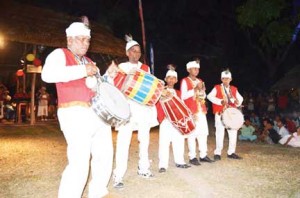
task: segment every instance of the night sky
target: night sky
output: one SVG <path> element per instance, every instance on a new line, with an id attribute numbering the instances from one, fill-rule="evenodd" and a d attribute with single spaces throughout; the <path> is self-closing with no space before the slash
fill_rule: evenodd
<path id="1" fill-rule="evenodd" d="M 185 1 L 181 0 L 143 0 L 143 6 L 148 53 L 150 43 L 154 46 L 155 62 L 155 75 L 163 80 L 166 70 L 166 66 L 171 63 L 177 65 L 177 70 L 179 74 L 179 79 L 186 76 L 185 64 L 189 61 L 199 57 L 201 61 L 200 77 L 205 81 L 209 89 L 215 84 L 220 83 L 220 72 L 225 68 L 229 68 L 233 74 L 233 84 L 237 85 L 241 90 L 248 91 L 262 91 L 267 89 L 286 72 L 299 62 L 299 43 L 298 39 L 291 46 L 288 54 L 284 62 L 276 71 L 272 79 L 268 75 L 269 71 L 262 59 L 247 40 L 243 31 L 237 22 L 237 7 L 246 2 L 246 0 L 189 0 Z M 23 0 L 17 0 L 20 2 L 46 8 L 76 16 L 87 15 L 92 22 L 95 21 L 104 25 L 112 31 L 116 37 L 123 39 L 125 34 L 129 33 L 133 35 L 133 38 L 142 44 L 142 37 L 138 6 L 138 0 Z M 297 1 L 286 1 L 291 3 L 285 11 L 289 16 L 297 7 Z"/>

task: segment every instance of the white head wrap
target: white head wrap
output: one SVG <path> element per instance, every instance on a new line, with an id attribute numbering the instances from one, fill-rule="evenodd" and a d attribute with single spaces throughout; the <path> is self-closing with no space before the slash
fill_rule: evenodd
<path id="1" fill-rule="evenodd" d="M 66 30 L 66 35 L 67 37 L 72 36 L 87 36 L 91 37 L 90 32 L 91 31 L 84 23 L 78 22 L 73 22 Z"/>
<path id="2" fill-rule="evenodd" d="M 194 68 L 200 68 L 200 66 L 199 62 L 195 61 L 191 61 L 187 63 L 186 66 L 187 69 Z"/>
<path id="3" fill-rule="evenodd" d="M 126 51 L 127 51 L 132 47 L 136 45 L 139 45 L 139 43 L 133 40 L 132 40 L 128 42 L 127 41 L 126 47 Z"/>
<path id="4" fill-rule="evenodd" d="M 232 77 L 231 72 L 227 70 L 225 72 L 224 70 L 221 74 L 221 78 L 230 78 L 231 80 Z"/>
<path id="5" fill-rule="evenodd" d="M 177 77 L 177 72 L 173 70 L 168 70 L 165 77 L 166 78 L 170 76 L 178 78 Z"/>
<path id="6" fill-rule="evenodd" d="M 131 47 L 132 47 L 136 45 L 140 46 L 139 45 L 139 43 L 137 41 L 133 40 L 132 36 L 129 34 L 130 35 L 125 35 L 125 40 L 127 41 L 125 49 L 126 49 L 127 52 Z"/>

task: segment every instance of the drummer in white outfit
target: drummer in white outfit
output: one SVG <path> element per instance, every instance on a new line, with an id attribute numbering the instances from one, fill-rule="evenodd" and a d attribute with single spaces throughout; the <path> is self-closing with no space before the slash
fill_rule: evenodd
<path id="1" fill-rule="evenodd" d="M 160 122 L 159 131 L 159 172 L 161 173 L 166 172 L 169 162 L 169 151 L 170 143 L 172 143 L 173 153 L 176 168 L 189 168 L 191 165 L 186 164 L 184 158 L 184 145 L 185 137 L 181 134 L 179 130 L 173 126 L 173 125 L 166 116 L 159 101 L 156 105 L 157 108 L 158 120 Z M 174 86 L 177 82 L 177 72 L 172 67 L 166 74 L 165 80 L 167 84 L 167 87 L 163 94 L 163 97 L 171 97 L 174 95 L 180 96 L 180 91 L 174 89 Z"/>
<path id="2" fill-rule="evenodd" d="M 50 83 L 56 83 L 58 98 L 58 119 L 67 144 L 67 152 L 68 164 L 63 172 L 58 195 L 59 198 L 81 198 L 90 171 L 91 179 L 89 186 L 89 198 L 99 198 L 104 196 L 108 193 L 107 186 L 112 172 L 113 154 L 113 150 L 111 126 L 100 119 L 90 106 L 90 101 L 95 93 L 91 90 L 97 83 L 91 84 L 87 83 L 87 80 L 97 73 L 98 67 L 85 55 L 90 44 L 90 30 L 84 23 L 76 22 L 70 25 L 66 30 L 68 48 L 64 48 L 56 49 L 48 55 L 41 76 L 44 81 Z"/>
<path id="3" fill-rule="evenodd" d="M 199 61 L 191 61 L 186 64 L 186 68 L 190 76 L 182 79 L 181 84 L 181 97 L 182 99 L 193 114 L 196 125 L 195 131 L 188 135 L 189 160 L 190 163 L 196 166 L 200 165 L 200 164 L 199 161 L 211 163 L 214 162 L 207 155 L 207 137 L 209 133 L 207 120 L 206 115 L 207 111 L 205 101 L 206 96 L 204 83 L 201 79 L 197 77 L 199 73 L 200 65 Z M 198 141 L 199 151 L 199 160 L 198 162 L 196 148 L 196 141 Z"/>
<path id="4" fill-rule="evenodd" d="M 157 116 L 157 112 L 155 106 L 147 106 L 136 102 L 128 98 L 128 102 L 130 106 L 131 116 L 130 120 L 128 123 L 117 128 L 118 132 L 115 159 L 115 168 L 113 172 L 114 176 L 114 182 L 113 184 L 115 188 L 124 188 L 123 178 L 127 169 L 128 158 L 129 150 L 130 145 L 133 131 L 138 130 L 139 150 L 138 175 L 139 175 L 145 178 L 154 177 L 150 169 L 150 163 L 148 155 L 148 150 L 150 138 L 150 128 L 158 125 Z M 128 62 L 122 63 L 118 65 L 119 69 L 126 74 L 130 74 L 133 69 L 139 69 L 143 70 L 148 73 L 150 73 L 150 68 L 146 65 L 139 62 L 141 56 L 141 52 L 140 45 L 135 41 L 129 38 L 126 47 L 126 54 L 129 60 Z M 112 70 L 116 70 L 113 68 L 108 68 L 107 74 Z"/>
<path id="5" fill-rule="evenodd" d="M 223 111 L 224 111 L 226 107 L 238 107 L 243 103 L 243 98 L 240 94 L 235 86 L 230 85 L 232 78 L 231 72 L 228 70 L 226 70 L 221 73 L 221 78 L 222 84 L 215 85 L 211 92 L 208 94 L 207 98 L 212 102 L 213 108 L 213 113 L 215 114 L 216 140 L 216 148 L 214 152 L 214 160 L 221 160 L 221 153 L 223 148 L 223 144 L 225 132 L 225 128 L 221 120 L 221 115 Z M 235 153 L 236 149 L 237 135 L 237 130 L 227 129 L 229 140 L 229 144 L 227 153 L 227 157 L 231 159 L 243 159 Z"/>

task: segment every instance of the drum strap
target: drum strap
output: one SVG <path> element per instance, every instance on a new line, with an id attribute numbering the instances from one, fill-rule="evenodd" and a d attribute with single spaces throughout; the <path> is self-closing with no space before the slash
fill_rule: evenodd
<path id="1" fill-rule="evenodd" d="M 231 87 L 229 85 L 229 95 L 224 85 L 222 84 L 224 91 L 224 92 L 226 95 L 228 102 L 230 105 L 235 105 L 231 102 L 230 98 L 234 96 L 233 95 L 231 91 Z"/>
<path id="2" fill-rule="evenodd" d="M 84 65 L 88 63 L 89 62 L 85 56 L 83 56 L 81 60 L 80 60 L 79 56 L 74 53 L 73 52 L 72 50 L 68 48 L 69 51 L 74 55 L 75 59 L 79 66 L 80 65 Z"/>

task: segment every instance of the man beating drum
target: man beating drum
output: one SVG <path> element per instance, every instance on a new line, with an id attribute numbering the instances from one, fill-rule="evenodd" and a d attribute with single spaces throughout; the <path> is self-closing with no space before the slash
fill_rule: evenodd
<path id="1" fill-rule="evenodd" d="M 155 106 L 149 106 L 142 104 L 128 98 L 128 102 L 130 106 L 131 116 L 130 120 L 127 124 L 119 126 L 116 130 L 118 130 L 116 150 L 115 159 L 115 168 L 113 172 L 113 186 L 116 188 L 124 188 L 123 178 L 127 169 L 128 158 L 129 150 L 130 145 L 133 131 L 136 130 L 138 131 L 139 148 L 139 156 L 138 169 L 137 173 L 144 178 L 149 178 L 154 176 L 150 170 L 150 163 L 148 155 L 148 150 L 150 138 L 150 128 L 158 125 L 157 114 Z M 133 40 L 130 35 L 126 37 L 127 42 L 126 47 L 126 54 L 128 58 L 128 62 L 122 63 L 118 65 L 118 70 L 127 75 L 131 75 L 134 70 L 142 70 L 147 73 L 150 73 L 150 68 L 146 65 L 141 63 L 139 60 L 141 56 L 141 49 L 139 43 Z M 114 80 L 114 83 L 117 87 L 115 79 L 117 79 L 116 68 L 112 64 L 108 69 L 105 75 L 108 79 L 108 81 Z M 120 72 L 117 74 L 121 74 Z"/>
<path id="2" fill-rule="evenodd" d="M 231 86 L 230 83 L 232 80 L 232 76 L 230 70 L 226 70 L 221 73 L 221 79 L 222 83 L 214 86 L 214 87 L 207 97 L 212 103 L 213 111 L 215 115 L 215 120 L 216 134 L 215 132 L 216 140 L 216 148 L 214 152 L 214 161 L 221 160 L 221 153 L 223 148 L 224 134 L 225 127 L 221 120 L 222 114 L 226 108 L 231 107 L 235 108 L 240 106 L 243 102 L 243 98 L 240 94 L 235 86 Z M 236 149 L 237 135 L 237 129 L 233 129 L 227 128 L 228 135 L 229 139 L 229 144 L 227 153 L 227 157 L 231 159 L 243 159 L 235 153 Z"/>
<path id="3" fill-rule="evenodd" d="M 98 117 L 98 116 L 90 106 L 90 100 L 95 94 L 90 87 L 91 83 L 87 83 L 90 76 L 95 75 L 98 70 L 97 66 L 85 55 L 90 45 L 90 30 L 86 23 L 79 22 L 74 22 L 66 29 L 67 43 L 67 48 L 62 48 L 56 49 L 48 55 L 42 71 L 42 80 L 49 83 L 56 83 L 56 87 L 58 96 L 58 119 L 63 133 L 67 143 L 67 152 L 68 164 L 63 172 L 58 195 L 59 198 L 81 198 L 89 173 L 89 169 L 91 165 L 91 180 L 89 184 L 89 198 L 103 197 L 108 193 L 107 186 L 111 176 L 113 159 L 113 150 L 111 126 Z"/>

